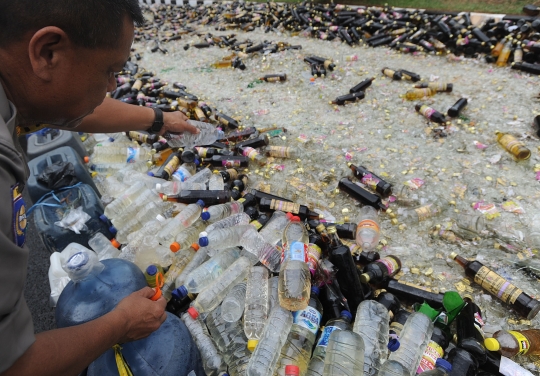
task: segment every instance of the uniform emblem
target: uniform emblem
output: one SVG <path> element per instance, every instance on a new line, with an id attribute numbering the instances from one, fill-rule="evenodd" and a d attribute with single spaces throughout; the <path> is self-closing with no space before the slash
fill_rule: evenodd
<path id="1" fill-rule="evenodd" d="M 23 246 L 25 242 L 27 224 L 26 209 L 25 203 L 22 194 L 22 186 L 18 183 L 11 187 L 12 195 L 12 211 L 13 215 L 12 222 L 14 241 L 19 247 Z"/>

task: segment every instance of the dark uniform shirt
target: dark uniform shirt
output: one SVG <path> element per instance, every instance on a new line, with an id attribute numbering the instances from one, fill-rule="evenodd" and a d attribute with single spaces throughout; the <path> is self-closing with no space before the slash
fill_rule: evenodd
<path id="1" fill-rule="evenodd" d="M 17 140 L 16 123 L 16 110 L 13 104 L 9 102 L 0 84 L 0 374 L 7 369 L 32 345 L 35 340 L 32 318 L 23 295 L 26 278 L 29 249 L 24 245 L 26 230 L 26 208 L 21 193 L 28 177 L 28 168 Z"/>

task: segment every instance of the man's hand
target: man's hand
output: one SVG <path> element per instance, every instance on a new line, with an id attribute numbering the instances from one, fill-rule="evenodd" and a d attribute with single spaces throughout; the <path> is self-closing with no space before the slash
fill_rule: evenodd
<path id="1" fill-rule="evenodd" d="M 122 300 L 112 312 L 119 315 L 126 326 L 126 331 L 120 342 L 121 343 L 137 340 L 146 337 L 159 328 L 166 319 L 165 309 L 166 303 L 165 299 L 161 297 L 156 301 L 149 300 L 154 296 L 155 291 L 149 287 L 146 287 L 131 294 Z"/>
<path id="2" fill-rule="evenodd" d="M 163 135 L 167 131 L 172 133 L 176 133 L 189 132 L 193 134 L 198 134 L 200 131 L 195 127 L 187 122 L 188 121 L 188 117 L 180 111 L 173 112 L 164 112 L 163 117 L 164 125 L 158 135 Z"/>

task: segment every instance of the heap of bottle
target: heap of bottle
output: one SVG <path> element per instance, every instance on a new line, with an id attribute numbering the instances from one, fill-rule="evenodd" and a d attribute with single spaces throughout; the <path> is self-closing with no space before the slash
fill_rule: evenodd
<path id="1" fill-rule="evenodd" d="M 153 15 L 155 24 L 138 28 L 135 40 L 147 39 L 152 42 L 152 50 L 166 52 L 160 43 L 181 38 L 186 34 L 192 34 L 196 25 L 212 25 L 219 30 L 235 30 L 250 31 L 262 27 L 266 31 L 289 32 L 293 35 L 300 34 L 326 40 L 339 39 L 351 46 L 363 43 L 373 47 L 386 46 L 408 53 L 423 53 L 463 55 L 469 57 L 484 55 L 487 62 L 503 67 L 511 64 L 513 68 L 536 74 L 540 74 L 540 69 L 537 64 L 540 60 L 540 21 L 531 17 L 506 17 L 501 20 L 487 19 L 478 25 L 473 24 L 468 13 L 451 14 L 429 13 L 421 10 L 397 9 L 388 6 L 382 7 L 349 6 L 338 4 L 324 4 L 304 1 L 299 4 L 277 3 L 273 2 L 261 3 L 232 2 L 198 6 L 197 8 L 168 6 L 147 8 Z M 199 47 L 208 47 L 215 43 L 212 38 L 203 40 Z"/>

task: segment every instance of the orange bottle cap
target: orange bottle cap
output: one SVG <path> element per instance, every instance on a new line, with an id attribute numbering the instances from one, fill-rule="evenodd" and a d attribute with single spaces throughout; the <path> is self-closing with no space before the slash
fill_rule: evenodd
<path id="1" fill-rule="evenodd" d="M 85 163 L 89 163 L 90 162 L 90 158 L 87 156 L 86 155 L 83 159 Z"/>
<path id="2" fill-rule="evenodd" d="M 119 248 L 121 245 L 114 237 L 111 241 L 111 243 L 115 248 Z"/>
<path id="3" fill-rule="evenodd" d="M 152 301 L 156 301 L 162 296 L 162 292 L 160 288 L 156 287 L 155 290 L 156 291 L 154 295 L 150 298 Z"/>
<path id="4" fill-rule="evenodd" d="M 199 244 L 196 243 L 192 243 L 191 245 L 191 249 L 192 248 L 196 251 L 198 251 L 200 248 Z"/>
<path id="5" fill-rule="evenodd" d="M 175 253 L 179 251 L 181 248 L 180 244 L 177 242 L 173 242 L 170 246 L 170 250 Z"/>

